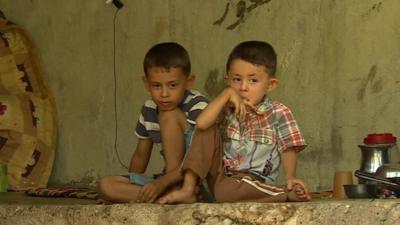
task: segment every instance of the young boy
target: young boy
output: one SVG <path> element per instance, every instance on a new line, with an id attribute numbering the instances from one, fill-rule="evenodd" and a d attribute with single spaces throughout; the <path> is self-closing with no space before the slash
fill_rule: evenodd
<path id="1" fill-rule="evenodd" d="M 111 176 L 102 178 L 99 183 L 99 190 L 104 199 L 114 202 L 153 202 L 170 187 L 183 180 L 179 168 L 191 139 L 197 117 L 207 104 L 207 99 L 198 92 L 189 90 L 193 83 L 195 77 L 191 72 L 191 63 L 187 52 L 180 44 L 169 42 L 155 45 L 147 53 L 143 62 L 145 76 L 143 78 L 144 84 L 152 99 L 146 101 L 142 108 L 135 132 L 138 138 L 136 150 L 132 157 L 128 173 L 117 176 Z M 150 159 L 153 144 L 159 146 L 166 165 L 160 177 L 147 177 L 143 175 Z"/>
<path id="2" fill-rule="evenodd" d="M 225 78 L 229 86 L 208 105 L 197 119 L 196 131 L 194 135 L 192 144 L 182 164 L 182 169 L 184 176 L 184 183 L 181 189 L 172 192 L 160 198 L 159 202 L 164 204 L 175 203 L 190 203 L 196 201 L 195 188 L 201 179 L 207 178 L 208 185 L 217 202 L 253 201 L 264 202 L 287 201 L 307 201 L 311 199 L 304 182 L 296 177 L 296 154 L 306 146 L 305 142 L 289 109 L 281 103 L 272 100 L 266 95 L 277 87 L 278 81 L 275 75 L 277 60 L 276 54 L 272 46 L 265 42 L 257 41 L 249 41 L 241 43 L 233 49 L 226 64 L 227 74 Z M 286 189 L 273 185 L 278 174 L 278 168 L 282 160 L 286 176 Z"/>

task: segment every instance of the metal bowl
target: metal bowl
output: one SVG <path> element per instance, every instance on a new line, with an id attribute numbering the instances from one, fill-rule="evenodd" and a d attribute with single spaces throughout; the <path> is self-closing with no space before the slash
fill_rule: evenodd
<path id="1" fill-rule="evenodd" d="M 346 194 L 348 198 L 376 198 L 378 194 L 379 189 L 379 185 L 373 184 L 358 184 L 354 185 L 344 185 L 344 189 Z"/>
<path id="2" fill-rule="evenodd" d="M 391 163 L 393 164 L 384 164 L 379 167 L 375 173 L 375 174 L 384 178 L 399 178 L 400 176 L 400 164 L 396 163 Z"/>

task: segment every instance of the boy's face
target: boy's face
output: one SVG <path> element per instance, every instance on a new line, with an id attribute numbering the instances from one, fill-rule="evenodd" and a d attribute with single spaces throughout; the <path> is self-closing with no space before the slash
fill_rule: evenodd
<path id="1" fill-rule="evenodd" d="M 251 104 L 255 106 L 261 102 L 265 94 L 273 90 L 277 87 L 278 81 L 276 78 L 271 77 L 266 71 L 265 66 L 257 65 L 248 62 L 240 59 L 236 59 L 231 62 L 227 76 L 225 77 L 227 81 L 229 86 L 235 90 L 244 99 L 248 100 Z"/>
<path id="2" fill-rule="evenodd" d="M 190 88 L 191 85 L 194 80 L 194 75 L 184 75 L 182 68 L 172 68 L 168 69 L 161 67 L 153 67 L 148 70 L 147 77 L 143 77 L 146 89 L 148 90 L 153 100 L 157 105 L 161 111 L 169 111 L 175 109 L 180 103 L 184 95 L 185 90 Z"/>

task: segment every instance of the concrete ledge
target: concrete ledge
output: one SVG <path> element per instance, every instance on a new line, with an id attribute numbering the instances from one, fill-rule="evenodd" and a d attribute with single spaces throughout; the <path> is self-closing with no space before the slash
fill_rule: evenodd
<path id="1" fill-rule="evenodd" d="M 328 200 L 321 200 L 305 203 L 245 203 L 223 204 L 203 204 L 199 203 L 186 205 L 169 205 L 165 206 L 154 204 L 127 204 L 105 205 L 30 205 L 0 204 L 0 224 L 5 225 L 39 224 L 54 225 L 97 224 L 102 225 L 111 224 L 115 225 L 124 224 L 152 225 L 165 224 L 253 224 L 281 224 L 292 225 L 296 224 L 311 225 L 328 224 L 332 225 L 347 224 L 373 225 L 400 224 L 400 200 L 344 200 L 340 201 Z"/>

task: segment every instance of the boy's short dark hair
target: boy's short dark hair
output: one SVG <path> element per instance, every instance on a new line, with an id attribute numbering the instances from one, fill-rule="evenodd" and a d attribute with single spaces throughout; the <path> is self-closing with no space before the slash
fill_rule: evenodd
<path id="1" fill-rule="evenodd" d="M 240 59 L 253 64 L 260 65 L 265 67 L 268 74 L 275 77 L 277 62 L 277 56 L 275 51 L 269 43 L 261 41 L 246 41 L 242 42 L 235 47 L 230 54 L 226 66 L 226 70 L 229 71 L 230 64 L 236 59 Z"/>
<path id="2" fill-rule="evenodd" d="M 184 47 L 177 43 L 173 42 L 166 42 L 160 43 L 155 45 L 146 53 L 143 64 L 144 71 L 146 76 L 148 75 L 148 69 L 155 67 L 162 67 L 168 69 L 172 68 L 177 67 L 182 69 L 185 75 L 189 75 L 191 71 L 191 65 L 189 56 L 187 52 Z"/>

